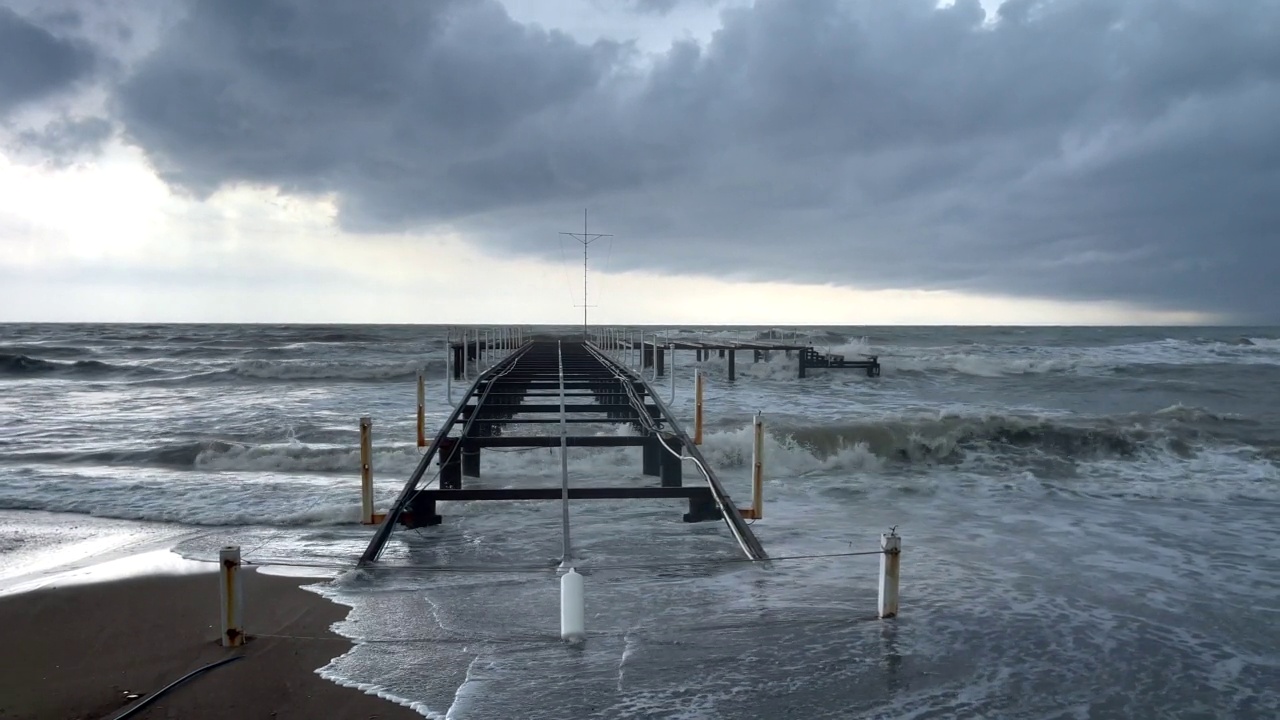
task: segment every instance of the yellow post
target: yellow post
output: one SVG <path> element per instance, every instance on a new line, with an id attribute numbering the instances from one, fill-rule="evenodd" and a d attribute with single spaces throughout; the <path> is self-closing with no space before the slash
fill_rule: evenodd
<path id="1" fill-rule="evenodd" d="M 373 483 L 371 461 L 372 450 L 371 435 L 372 422 L 370 417 L 361 417 L 360 422 L 360 450 L 361 472 L 361 499 L 362 503 L 361 520 L 362 524 L 373 524 Z"/>
<path id="2" fill-rule="evenodd" d="M 420 370 L 417 375 L 417 447 L 426 447 L 425 424 L 425 397 L 424 374 Z"/>
<path id="3" fill-rule="evenodd" d="M 695 445 L 701 445 L 703 441 L 704 407 L 703 403 L 704 387 L 704 379 L 701 370 L 695 370 L 695 425 L 693 441 Z"/>
<path id="4" fill-rule="evenodd" d="M 740 512 L 745 519 L 758 520 L 763 518 L 763 470 L 764 448 L 764 430 L 761 415 L 758 411 L 753 418 L 752 486 L 752 504 L 750 508 L 740 509 Z"/>

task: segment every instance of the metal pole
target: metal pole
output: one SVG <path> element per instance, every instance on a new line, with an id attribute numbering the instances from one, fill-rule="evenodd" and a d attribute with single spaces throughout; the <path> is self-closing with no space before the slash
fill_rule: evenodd
<path id="1" fill-rule="evenodd" d="M 416 419 L 417 433 L 417 447 L 426 447 L 425 430 L 425 375 L 424 371 L 419 371 L 417 375 L 417 415 Z"/>
<path id="2" fill-rule="evenodd" d="M 701 369 L 695 370 L 695 426 L 693 439 L 694 445 L 701 445 L 703 441 L 704 408 L 703 404 L 704 386 L 704 377 Z"/>
<path id="3" fill-rule="evenodd" d="M 753 420 L 753 447 L 752 470 L 752 520 L 758 520 L 763 519 L 763 473 L 764 451 L 764 431 L 761 413 L 757 411 Z"/>
<path id="4" fill-rule="evenodd" d="M 565 394 L 563 358 L 561 344 L 558 343 L 559 384 L 560 394 L 561 457 L 562 473 L 562 528 L 563 534 L 562 567 L 569 563 L 571 556 L 569 513 L 569 482 L 567 452 L 568 447 L 567 443 L 568 431 L 565 408 L 566 401 Z"/>
<path id="5" fill-rule="evenodd" d="M 670 390 L 671 394 L 671 403 L 674 404 L 675 400 L 676 385 L 675 360 L 675 345 L 668 339 L 668 343 L 670 350 L 670 366 L 669 370 L 671 379 L 671 386 Z"/>
<path id="6" fill-rule="evenodd" d="M 445 368 L 445 380 L 447 396 L 447 401 L 451 407 L 453 403 L 452 396 L 452 381 L 451 362 L 452 356 L 450 340 L 451 340 L 450 333 L 447 332 L 444 340 Z"/>

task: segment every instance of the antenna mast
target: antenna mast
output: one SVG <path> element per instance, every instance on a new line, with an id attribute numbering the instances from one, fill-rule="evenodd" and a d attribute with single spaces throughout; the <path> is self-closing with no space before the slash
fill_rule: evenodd
<path id="1" fill-rule="evenodd" d="M 588 321 L 588 307 L 594 307 L 589 305 L 587 300 L 588 250 L 589 244 L 603 237 L 612 237 L 612 235 L 598 233 L 592 234 L 587 232 L 587 210 L 584 208 L 584 227 L 582 233 L 561 232 L 560 234 L 569 236 L 579 241 L 583 246 L 583 305 L 583 323 L 584 339 L 587 335 Z"/>

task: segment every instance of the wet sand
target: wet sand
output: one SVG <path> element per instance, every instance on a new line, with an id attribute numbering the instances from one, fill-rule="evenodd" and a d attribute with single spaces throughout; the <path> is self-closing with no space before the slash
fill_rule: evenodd
<path id="1" fill-rule="evenodd" d="M 224 649 L 218 645 L 218 579 L 215 573 L 149 576 L 111 582 L 50 587 L 0 598 L 0 627 L 4 628 L 0 659 L 0 717 L 21 720 L 115 718 L 135 702 L 126 698 L 130 693 L 148 697 L 194 669 L 240 653 L 243 658 L 200 674 L 163 695 L 133 718 L 306 718 L 422 718 L 408 708 L 325 680 L 314 671 L 351 648 L 351 642 L 328 629 L 349 611 L 300 586 L 314 581 L 244 572 L 245 627 L 251 639 L 242 649 Z"/>

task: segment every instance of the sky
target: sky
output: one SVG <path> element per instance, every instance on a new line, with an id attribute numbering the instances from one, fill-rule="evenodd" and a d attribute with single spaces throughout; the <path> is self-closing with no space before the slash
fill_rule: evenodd
<path id="1" fill-rule="evenodd" d="M 570 323 L 582 320 L 582 246 L 565 231 L 610 233 L 590 246 L 589 302 L 592 324 L 1280 324 L 1280 6 L 1280 0 L 651 0 L 178 0 L 0 0 L 0 321 Z"/>

